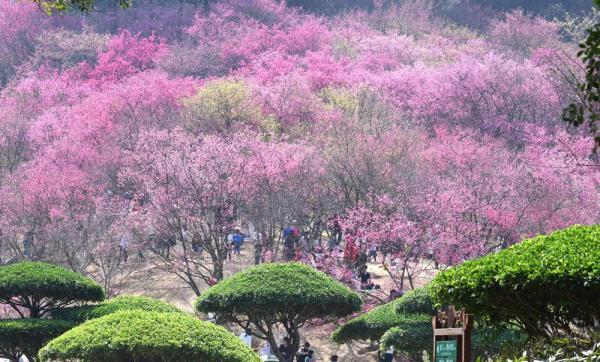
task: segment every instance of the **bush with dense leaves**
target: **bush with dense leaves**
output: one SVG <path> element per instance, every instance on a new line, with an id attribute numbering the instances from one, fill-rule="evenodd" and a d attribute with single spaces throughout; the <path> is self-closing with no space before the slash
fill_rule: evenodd
<path id="1" fill-rule="evenodd" d="M 73 327 L 74 323 L 65 321 L 44 319 L 33 319 L 26 318 L 22 319 L 14 319 L 0 320 L 0 357 L 6 358 L 12 360 L 17 360 L 23 355 L 27 355 L 31 361 L 33 356 L 36 356 L 40 348 L 49 341 L 57 337 Z"/>
<path id="2" fill-rule="evenodd" d="M 40 262 L 23 262 L 0 267 L 0 303 L 9 305 L 16 310 L 26 308 L 29 312 L 31 317 L 40 317 L 52 309 L 65 306 L 77 301 L 78 302 L 102 301 L 105 297 L 105 292 L 99 284 L 88 278 L 59 266 Z"/>
<path id="3" fill-rule="evenodd" d="M 384 349 L 393 345 L 395 349 L 404 353 L 410 356 L 417 357 L 421 355 L 424 350 L 430 351 L 432 344 L 433 334 L 431 322 L 431 316 L 425 315 L 414 315 L 404 320 L 399 326 L 391 328 L 382 336 L 380 343 L 380 347 Z"/>
<path id="4" fill-rule="evenodd" d="M 329 316 L 344 316 L 359 310 L 362 302 L 359 296 L 344 285 L 335 281 L 325 274 L 305 265 L 297 263 L 273 263 L 251 268 L 236 274 L 212 287 L 198 298 L 196 305 L 197 309 L 203 312 L 216 312 L 271 316 L 289 311 L 295 311 L 299 314 L 306 314 L 305 318 L 313 318 Z"/>
<path id="5" fill-rule="evenodd" d="M 397 300 L 396 307 L 396 313 L 401 314 L 424 314 L 432 316 L 437 312 L 435 307 L 428 287 L 415 289 L 410 291 Z"/>
<path id="6" fill-rule="evenodd" d="M 600 225 L 595 226 L 575 226 L 547 235 L 539 236 L 522 242 L 498 253 L 470 261 L 439 274 L 434 280 L 431 286 L 434 300 L 465 307 L 470 312 L 492 323 L 516 323 L 531 336 L 553 336 L 571 332 L 572 323 L 590 326 L 600 315 L 600 305 L 598 301 L 600 288 Z"/>
<path id="7" fill-rule="evenodd" d="M 333 341 L 339 344 L 348 342 L 354 340 L 365 340 L 378 341 L 389 328 L 400 326 L 407 327 L 414 324 L 413 322 L 423 320 L 422 316 L 427 316 L 426 323 L 430 329 L 431 321 L 431 317 L 435 312 L 432 301 L 428 293 L 427 288 L 422 288 L 407 292 L 404 296 L 386 304 L 377 307 L 367 313 L 353 319 L 333 332 L 332 337 Z"/>
<path id="8" fill-rule="evenodd" d="M 90 320 L 74 328 L 48 343 L 39 353 L 39 360 L 44 361 L 62 361 L 81 360 L 101 362 L 157 361 L 167 361 L 190 362 L 194 361 L 249 362 L 260 361 L 259 357 L 237 338 L 222 327 L 179 313 L 146 312 L 137 310 L 114 313 L 100 318 Z"/>
<path id="9" fill-rule="evenodd" d="M 81 323 L 87 320 L 102 317 L 109 314 L 123 311 L 136 310 L 152 312 L 177 312 L 182 313 L 179 309 L 165 302 L 152 298 L 141 296 L 121 296 L 105 301 L 97 305 L 77 306 L 66 308 L 58 309 L 51 312 L 53 318 Z"/>
<path id="10" fill-rule="evenodd" d="M 213 312 L 220 318 L 240 325 L 251 326 L 254 333 L 267 341 L 275 354 L 281 361 L 286 358 L 278 349 L 278 342 L 274 333 L 278 324 L 283 324 L 290 339 L 290 355 L 295 355 L 299 348 L 301 338 L 299 329 L 308 321 L 315 318 L 342 317 L 361 310 L 362 301 L 359 295 L 344 285 L 336 281 L 324 273 L 305 265 L 294 262 L 265 264 L 247 269 L 232 276 L 213 286 L 199 297 L 195 306 L 201 312 Z"/>

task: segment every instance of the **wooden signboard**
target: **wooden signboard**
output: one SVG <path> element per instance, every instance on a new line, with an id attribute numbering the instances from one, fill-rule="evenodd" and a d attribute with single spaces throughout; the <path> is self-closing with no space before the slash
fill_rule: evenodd
<path id="1" fill-rule="evenodd" d="M 450 306 L 447 311 L 440 311 L 432 320 L 433 334 L 434 338 L 433 343 L 433 361 L 438 362 L 470 362 L 471 356 L 471 336 L 473 324 L 473 316 L 466 313 L 464 309 L 456 311 L 454 307 Z"/>

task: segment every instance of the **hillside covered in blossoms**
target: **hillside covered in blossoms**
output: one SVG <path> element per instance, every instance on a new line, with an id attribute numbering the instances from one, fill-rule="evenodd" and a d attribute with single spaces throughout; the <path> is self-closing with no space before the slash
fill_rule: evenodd
<path id="1" fill-rule="evenodd" d="M 307 238 L 319 242 L 328 230 L 344 232 L 345 255 L 372 247 L 396 255 L 396 285 L 410 289 L 424 266 L 415 260 L 429 259 L 442 269 L 503 249 L 524 239 L 575 225 L 595 225 L 600 221 L 600 168 L 586 127 L 571 128 L 562 120 L 564 107 L 582 97 L 577 87 L 586 69 L 577 56 L 577 44 L 586 37 L 585 29 L 598 15 L 587 2 L 568 2 L 562 6 L 532 6 L 536 1 L 505 1 L 501 7 L 475 1 L 378 1 L 354 8 L 294 7 L 293 1 L 233 0 L 199 2 L 137 1 L 127 10 L 101 1 L 93 13 L 70 12 L 48 16 L 31 2 L 0 0 L 0 256 L 3 262 L 25 258 L 55 263 L 92 277 L 115 295 L 129 275 L 121 270 L 124 234 L 131 258 L 141 252 L 167 272 L 178 276 L 196 295 L 228 274 L 228 232 L 251 225 L 265 237 L 264 259 L 277 260 L 282 229 L 295 224 Z M 314 265 L 343 283 L 352 277 L 336 258 L 313 259 L 300 253 L 293 258 Z"/>

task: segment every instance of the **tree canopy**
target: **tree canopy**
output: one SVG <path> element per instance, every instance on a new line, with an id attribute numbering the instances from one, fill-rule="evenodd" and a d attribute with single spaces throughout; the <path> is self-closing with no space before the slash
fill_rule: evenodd
<path id="1" fill-rule="evenodd" d="M 148 312 L 137 310 L 114 313 L 87 321 L 49 342 L 39 353 L 40 361 L 56 361 L 85 360 L 101 362 L 158 361 L 162 362 L 175 361 L 187 362 L 198 361 L 243 362 L 255 362 L 260 361 L 259 357 L 232 334 L 222 327 L 179 313 Z"/>
<path id="2" fill-rule="evenodd" d="M 420 288 L 408 292 L 403 296 L 393 301 L 377 307 L 372 310 L 353 319 L 348 322 L 334 331 L 332 335 L 332 340 L 339 344 L 348 342 L 354 340 L 364 340 L 379 341 L 386 331 L 393 327 L 402 326 L 405 328 L 409 328 L 420 323 L 425 323 L 430 329 L 431 321 L 431 317 L 435 312 L 432 301 L 427 288 Z"/>
<path id="3" fill-rule="evenodd" d="M 264 317 L 274 317 L 283 321 L 290 312 L 302 319 L 308 319 L 327 316 L 340 317 L 358 311 L 361 305 L 361 299 L 357 294 L 325 274 L 305 265 L 297 263 L 273 263 L 250 268 L 220 282 L 201 295 L 196 302 L 197 309 L 203 312 L 214 312 L 222 314 L 240 314 Z"/>
<path id="4" fill-rule="evenodd" d="M 182 311 L 170 304 L 153 298 L 142 296 L 119 296 L 96 305 L 76 306 L 65 308 L 56 309 L 51 311 L 52 318 L 80 323 L 90 319 L 98 318 L 103 316 L 117 312 L 133 310 L 160 312 L 166 312 L 183 313 Z"/>
<path id="5" fill-rule="evenodd" d="M 49 341 L 57 337 L 73 327 L 74 323 L 66 321 L 46 319 L 27 318 L 21 319 L 10 319 L 0 320 L 0 357 L 6 358 L 12 360 L 17 360 L 23 355 L 28 356 L 30 360 L 37 355 L 39 349 Z"/>
<path id="6" fill-rule="evenodd" d="M 600 306 L 598 302 L 600 289 L 600 225 L 595 226 L 575 226 L 549 234 L 535 237 L 496 253 L 474 260 L 468 261 L 460 265 L 438 274 L 430 286 L 435 302 L 452 304 L 464 307 L 470 312 L 482 317 L 490 324 L 515 323 L 531 336 L 552 336 L 562 333 L 570 333 L 572 324 L 592 325 L 600 314 Z"/>
<path id="7" fill-rule="evenodd" d="M 298 329 L 308 320 L 321 317 L 342 317 L 360 310 L 362 302 L 358 294 L 325 274 L 311 267 L 297 263 L 272 263 L 250 268 L 220 282 L 201 295 L 196 302 L 196 308 L 202 312 L 213 312 L 225 319 L 246 327 L 250 322 L 257 336 L 269 342 L 281 361 L 287 361 L 278 350 L 272 329 L 275 324 L 282 323 L 292 341 L 292 357 L 298 349 L 300 340 Z"/>
<path id="8" fill-rule="evenodd" d="M 47 314 L 51 309 L 66 306 L 74 302 L 91 302 L 102 301 L 105 297 L 105 292 L 99 284 L 88 278 L 59 266 L 40 262 L 31 262 L 27 261 L 0 267 L 0 303 L 9 305 L 20 314 L 19 308 L 24 308 L 28 310 L 31 317 L 37 317 Z"/>

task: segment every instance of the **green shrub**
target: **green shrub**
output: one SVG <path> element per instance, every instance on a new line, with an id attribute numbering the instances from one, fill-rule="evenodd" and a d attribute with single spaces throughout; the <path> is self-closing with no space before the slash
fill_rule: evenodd
<path id="1" fill-rule="evenodd" d="M 88 278 L 59 266 L 40 262 L 23 262 L 0 267 L 0 303 L 9 305 L 15 309 L 22 308 L 28 309 L 31 317 L 39 317 L 44 315 L 52 309 L 70 304 L 76 301 L 102 301 L 105 297 L 104 291 L 100 285 Z"/>
<path id="2" fill-rule="evenodd" d="M 552 336 L 571 332 L 570 327 L 575 323 L 585 325 L 593 325 L 594 318 L 600 318 L 600 305 L 598 299 L 600 289 L 600 226 L 574 226 L 567 229 L 555 232 L 549 235 L 535 237 L 497 253 L 467 262 L 439 274 L 431 284 L 432 292 L 435 301 L 461 306 L 489 323 L 498 324 L 516 323 L 531 336 Z"/>
<path id="3" fill-rule="evenodd" d="M 203 312 L 228 313 L 273 316 L 286 311 L 296 311 L 308 318 L 313 318 L 329 316 L 338 317 L 347 315 L 359 310 L 362 302 L 358 294 L 319 271 L 299 263 L 272 263 L 250 268 L 220 282 L 201 295 L 196 302 L 196 308 Z"/>
<path id="4" fill-rule="evenodd" d="M 31 319 L 26 318 L 22 319 L 14 319 L 0 320 L 0 357 L 12 360 L 17 360 L 23 355 L 28 356 L 30 360 L 37 355 L 40 348 L 50 340 L 62 334 L 73 327 L 73 323 L 64 321 L 43 319 Z"/>
<path id="5" fill-rule="evenodd" d="M 397 327 L 393 327 L 383 334 L 380 343 L 380 348 L 384 349 L 390 346 L 394 346 L 395 350 L 421 361 L 418 357 L 422 355 L 423 351 L 427 351 L 431 353 L 432 342 L 433 338 L 432 323 L 432 317 L 428 315 L 412 315 L 404 320 Z"/>
<path id="6" fill-rule="evenodd" d="M 388 329 L 404 324 L 406 321 L 411 319 L 413 314 L 433 316 L 435 312 L 432 301 L 429 295 L 427 288 L 419 288 L 408 292 L 403 296 L 389 303 L 379 306 L 368 312 L 351 320 L 347 323 L 334 331 L 331 337 L 333 341 L 339 344 L 348 342 L 354 340 L 365 340 L 378 341 Z M 428 325 L 431 329 L 431 321 L 429 317 Z"/>
<path id="7" fill-rule="evenodd" d="M 437 310 L 435 307 L 428 287 L 423 287 L 409 291 L 397 300 L 396 311 L 399 314 L 423 314 L 432 316 L 436 314 Z"/>
<path id="8" fill-rule="evenodd" d="M 183 116 L 185 121 L 186 129 L 193 132 L 216 133 L 228 133 L 238 124 L 249 124 L 260 118 L 260 109 L 253 103 L 250 90 L 247 85 L 240 81 L 224 80 L 215 80 L 207 83 L 193 96 L 184 100 L 184 107 Z"/>
<path id="9" fill-rule="evenodd" d="M 182 313 L 143 312 L 138 310 L 117 312 L 95 319 L 90 320 L 74 328 L 48 343 L 39 353 L 40 361 L 65 361 L 80 360 L 100 362 L 123 362 L 138 361 L 143 362 L 166 361 L 189 362 L 195 361 L 220 362 L 256 362 L 261 361 L 258 356 L 235 336 L 219 326 L 193 318 Z"/>
<path id="10" fill-rule="evenodd" d="M 182 312 L 177 308 L 169 304 L 159 300 L 142 296 L 119 296 L 96 305 L 78 306 L 53 310 L 51 314 L 53 318 L 81 323 L 87 320 L 101 317 L 113 313 L 121 311 L 134 310 L 161 312 Z"/>
<path id="11" fill-rule="evenodd" d="M 341 317 L 359 311 L 362 303 L 358 294 L 323 273 L 305 265 L 297 263 L 280 263 L 278 264 L 265 264 L 250 268 L 220 282 L 201 295 L 196 302 L 196 308 L 202 312 L 214 312 L 222 319 L 240 324 L 244 321 L 250 321 L 254 333 L 266 339 L 277 356 L 282 359 L 273 331 L 276 324 L 284 324 L 291 339 L 292 356 L 298 351 L 300 340 L 299 328 L 307 321 L 314 318 Z"/>
<path id="12" fill-rule="evenodd" d="M 527 335 L 518 328 L 514 326 L 508 325 L 496 326 L 498 325 L 491 326 L 476 320 L 472 338 L 473 354 L 486 360 L 490 359 L 495 360 L 504 360 L 512 358 L 520 352 L 527 342 Z"/>

